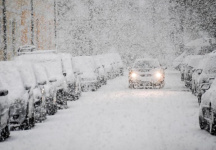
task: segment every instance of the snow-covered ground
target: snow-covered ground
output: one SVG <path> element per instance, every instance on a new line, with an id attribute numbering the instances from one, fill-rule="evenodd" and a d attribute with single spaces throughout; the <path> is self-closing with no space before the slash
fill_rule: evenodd
<path id="1" fill-rule="evenodd" d="M 128 84 L 127 75 L 108 81 L 108 84 L 100 89 L 96 92 L 88 92 L 83 94 L 80 100 L 73 102 L 69 102 L 69 109 L 60 111 L 54 116 L 49 116 L 45 123 L 37 124 L 34 129 L 27 131 L 17 131 L 11 132 L 10 138 L 0 144 L 0 150 L 60 150 L 216 150 L 216 138 L 207 132 L 200 129 L 198 123 L 198 105 L 197 100 L 184 86 L 180 79 L 179 73 L 175 71 L 166 71 L 166 85 L 164 89 L 149 90 L 139 89 L 129 89 Z"/>

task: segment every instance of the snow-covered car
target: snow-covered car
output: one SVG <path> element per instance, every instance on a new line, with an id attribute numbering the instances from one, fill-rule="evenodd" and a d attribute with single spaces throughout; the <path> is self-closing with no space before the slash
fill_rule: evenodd
<path id="1" fill-rule="evenodd" d="M 64 74 L 67 81 L 67 89 L 66 94 L 67 100 L 74 100 L 79 99 L 80 95 L 81 97 L 81 93 L 82 91 L 81 90 L 79 74 L 76 70 L 73 69 L 72 62 L 72 58 L 71 54 L 67 53 L 59 53 L 60 57 L 61 57 L 63 70 L 63 76 Z"/>
<path id="2" fill-rule="evenodd" d="M 119 54 L 117 53 L 111 53 L 112 58 L 113 58 L 116 70 L 116 75 L 119 76 L 121 75 L 122 77 L 124 73 L 124 68 L 122 60 Z"/>
<path id="3" fill-rule="evenodd" d="M 161 88 L 164 87 L 165 82 L 164 84 L 165 75 L 164 70 L 157 59 L 137 59 L 134 63 L 132 68 L 130 69 L 129 74 L 129 88 L 156 88 L 158 85 L 160 89 Z"/>
<path id="4" fill-rule="evenodd" d="M 23 61 L 16 61 L 13 63 L 15 63 L 17 68 L 20 73 L 20 75 L 22 79 L 23 83 L 25 87 L 30 87 L 29 92 L 29 96 L 30 94 L 33 99 L 33 104 L 31 104 L 29 110 L 33 111 L 30 113 L 34 114 L 33 122 L 33 126 L 35 122 L 40 122 L 46 119 L 46 108 L 44 104 L 39 102 L 44 98 L 40 98 L 43 96 L 36 96 L 36 91 L 40 91 L 40 87 L 41 86 L 37 85 L 35 74 L 31 63 L 27 63 Z M 38 111 L 38 108 L 40 108 L 40 111 Z M 37 104 L 40 103 L 40 105 Z"/>
<path id="5" fill-rule="evenodd" d="M 114 65 L 112 60 L 113 60 L 111 56 L 108 54 L 105 54 L 97 56 L 101 58 L 101 62 L 104 67 L 106 76 L 107 79 L 111 79 L 114 78 L 114 74 L 115 76 L 114 71 Z"/>
<path id="6" fill-rule="evenodd" d="M 9 109 L 10 106 L 8 100 L 8 90 L 3 87 L 0 81 L 0 141 L 2 141 L 9 137 L 10 136 L 9 119 L 10 118 Z"/>
<path id="7" fill-rule="evenodd" d="M 102 66 L 101 60 L 101 56 L 100 55 L 97 55 L 93 56 L 96 66 L 98 69 L 98 71 L 99 81 L 101 85 L 106 85 L 107 81 L 107 78 L 105 68 L 103 64 Z"/>
<path id="8" fill-rule="evenodd" d="M 24 129 L 30 129 L 33 125 L 34 127 L 34 109 L 33 104 L 34 106 L 34 100 L 32 95 L 30 91 L 31 89 L 31 85 L 24 85 L 24 84 L 19 71 L 18 70 L 15 63 L 7 61 L 8 62 L 0 62 L 0 79 L 3 86 L 3 87 L 7 88 L 9 92 L 8 97 L 10 104 L 10 125 L 11 129 L 17 128 Z"/>
<path id="9" fill-rule="evenodd" d="M 216 94 L 216 80 L 214 80 L 211 86 L 211 89 L 209 84 L 203 84 L 201 88 L 201 89 L 206 91 L 202 96 L 202 100 L 200 104 L 199 111 L 199 124 L 201 129 L 206 129 L 212 134 L 216 134 L 216 98 L 215 100 Z"/>
<path id="10" fill-rule="evenodd" d="M 61 58 L 57 53 L 56 55 L 56 51 L 48 50 L 39 50 L 34 52 L 23 54 L 25 55 L 20 56 L 20 59 L 25 58 L 25 60 L 27 60 L 33 63 L 33 64 L 37 64 L 42 66 L 45 68 L 48 79 L 47 84 L 45 84 L 45 89 L 47 86 L 47 90 L 46 94 L 51 93 L 49 97 L 50 101 L 56 102 L 59 109 L 67 108 L 67 100 L 65 94 L 65 93 L 67 90 L 67 83 L 66 79 L 63 75 L 63 69 L 62 65 Z M 50 89 L 54 89 L 55 90 L 52 90 Z"/>
<path id="11" fill-rule="evenodd" d="M 191 56 L 186 65 L 184 71 L 184 78 L 185 86 L 190 88 L 191 90 L 192 86 L 192 75 L 195 70 L 199 64 L 200 60 L 201 61 L 203 57 L 202 55 L 195 55 Z"/>
<path id="12" fill-rule="evenodd" d="M 77 56 L 72 58 L 73 65 L 75 70 L 79 70 L 81 74 L 81 85 L 82 91 L 87 91 L 91 90 L 92 91 L 96 91 L 98 88 L 100 83 L 99 82 L 98 78 L 99 78 L 96 65 L 92 56 Z"/>
<path id="13" fill-rule="evenodd" d="M 208 54 L 210 55 L 206 55 L 201 65 L 202 65 L 200 70 L 198 70 L 199 75 L 197 81 L 198 79 L 197 92 L 198 102 L 200 105 L 202 94 L 205 94 L 202 92 L 206 92 L 201 89 L 201 87 L 205 84 L 209 84 L 211 87 L 211 84 L 215 78 L 216 76 L 216 54 Z"/>
<path id="14" fill-rule="evenodd" d="M 179 65 L 179 67 L 181 75 L 181 81 L 184 81 L 185 77 L 185 70 L 188 63 L 191 59 L 193 56 L 194 55 L 189 55 L 188 57 L 187 55 Z"/>

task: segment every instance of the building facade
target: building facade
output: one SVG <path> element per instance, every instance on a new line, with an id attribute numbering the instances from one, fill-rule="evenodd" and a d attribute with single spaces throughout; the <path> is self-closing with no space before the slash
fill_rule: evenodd
<path id="1" fill-rule="evenodd" d="M 25 45 L 36 45 L 37 49 L 44 50 L 55 49 L 55 9 L 54 4 L 55 6 L 54 0 L 0 0 L 0 60 L 9 60 L 16 55 L 16 52 L 19 47 Z"/>

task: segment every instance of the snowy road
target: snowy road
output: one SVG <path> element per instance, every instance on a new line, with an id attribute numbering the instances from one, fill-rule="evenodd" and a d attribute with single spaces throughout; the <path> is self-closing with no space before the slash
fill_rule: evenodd
<path id="1" fill-rule="evenodd" d="M 69 102 L 69 109 L 60 111 L 54 116 L 49 116 L 45 123 L 37 124 L 35 128 L 29 131 L 15 131 L 11 133 L 11 137 L 7 141 L 0 143 L 0 150 L 74 150 L 216 150 L 216 137 L 211 135 L 207 132 L 199 129 L 198 120 L 198 105 L 197 100 L 183 85 L 177 72 L 167 71 L 166 84 L 165 89 L 150 90 L 136 89 L 132 90 L 128 88 L 127 76 L 117 78 L 108 82 L 108 84 L 100 89 L 96 92 L 83 93 L 80 100 L 73 102 Z"/>

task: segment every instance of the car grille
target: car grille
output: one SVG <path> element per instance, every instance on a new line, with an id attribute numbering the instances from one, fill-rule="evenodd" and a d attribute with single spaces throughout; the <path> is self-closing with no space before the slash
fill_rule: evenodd
<path id="1" fill-rule="evenodd" d="M 143 74 L 139 76 L 143 77 L 151 77 L 153 75 L 151 74 Z"/>

